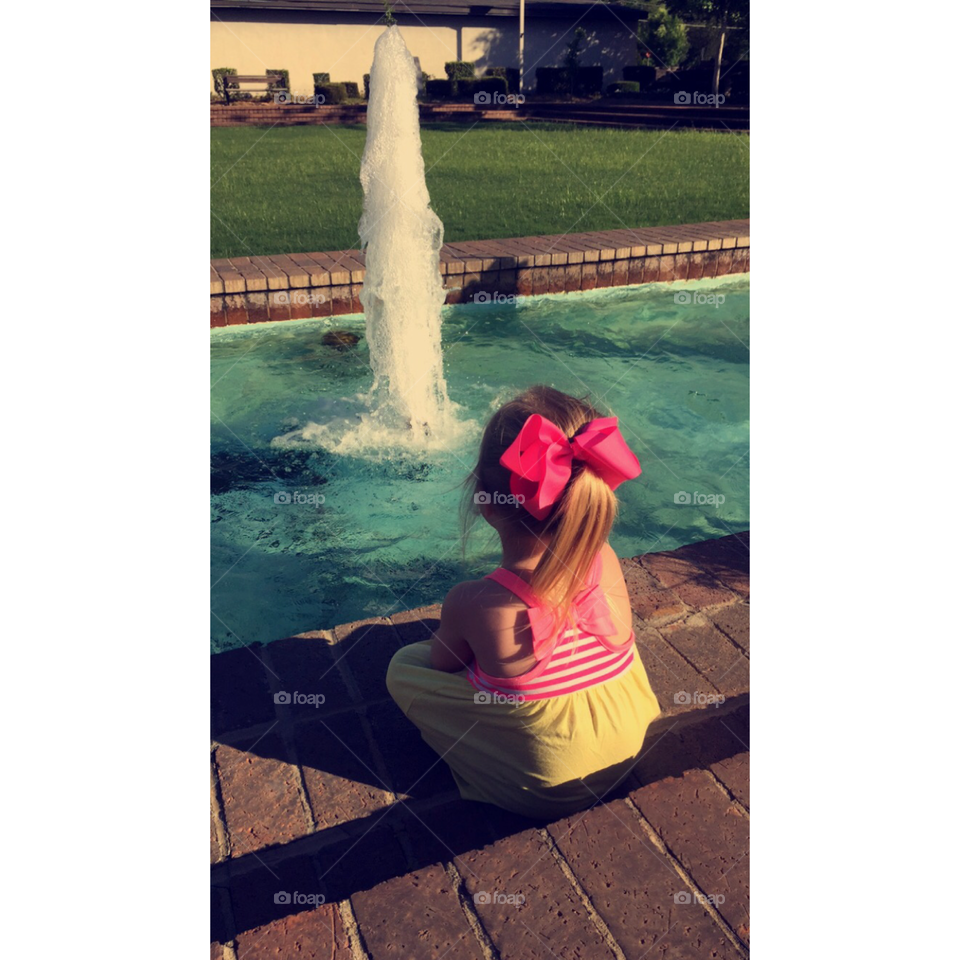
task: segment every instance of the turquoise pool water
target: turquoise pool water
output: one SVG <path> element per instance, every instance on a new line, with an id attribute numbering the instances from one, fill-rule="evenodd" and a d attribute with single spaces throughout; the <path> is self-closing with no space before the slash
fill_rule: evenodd
<path id="1" fill-rule="evenodd" d="M 499 554 L 480 524 L 465 560 L 460 557 L 458 524 L 459 484 L 472 466 L 482 424 L 496 406 L 531 383 L 544 382 L 575 395 L 589 394 L 619 417 L 623 433 L 641 461 L 643 476 L 620 487 L 621 513 L 611 541 L 621 557 L 668 548 L 749 528 L 748 464 L 749 279 L 739 276 L 712 281 L 638 287 L 444 308 L 444 366 L 451 399 L 459 405 L 464 433 L 447 449 L 420 456 L 383 448 L 345 455 L 316 447 L 278 447 L 276 439 L 307 423 L 348 422 L 363 405 L 357 398 L 371 387 L 361 315 L 213 330 L 212 334 L 212 650 L 217 651 L 439 601 L 457 580 L 481 575 L 496 566 Z M 320 342 L 330 330 L 350 330 L 361 338 L 355 347 L 339 351 Z"/>

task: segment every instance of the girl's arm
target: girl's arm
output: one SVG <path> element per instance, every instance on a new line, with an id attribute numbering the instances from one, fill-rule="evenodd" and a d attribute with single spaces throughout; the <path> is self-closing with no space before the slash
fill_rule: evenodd
<path id="1" fill-rule="evenodd" d="M 442 605 L 440 626 L 435 633 L 431 643 L 431 664 L 433 668 L 447 672 L 456 672 L 462 670 L 474 659 L 472 651 L 460 628 L 464 611 L 464 584 L 458 584 L 449 591 Z"/>

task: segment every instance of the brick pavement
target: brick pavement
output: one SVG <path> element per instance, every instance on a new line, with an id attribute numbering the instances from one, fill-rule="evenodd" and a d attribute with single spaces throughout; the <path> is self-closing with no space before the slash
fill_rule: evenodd
<path id="1" fill-rule="evenodd" d="M 438 623 L 439 605 L 212 656 L 211 958 L 305 957 L 417 960 L 557 958 L 730 958 L 747 956 L 749 944 L 748 873 L 749 802 L 749 532 L 622 561 L 634 613 L 637 644 L 663 711 L 651 727 L 637 768 L 622 788 L 582 813 L 548 824 L 459 799 L 448 770 L 389 699 L 382 678 L 393 650 L 428 637 Z M 323 692 L 323 704 L 303 699 Z"/>

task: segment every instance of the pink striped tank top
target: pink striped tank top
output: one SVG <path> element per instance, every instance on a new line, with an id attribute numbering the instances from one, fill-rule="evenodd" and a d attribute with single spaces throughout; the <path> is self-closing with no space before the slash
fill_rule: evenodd
<path id="1" fill-rule="evenodd" d="M 537 661 L 525 674 L 513 678 L 493 677 L 485 673 L 474 660 L 468 668 L 468 679 L 477 690 L 522 701 L 556 697 L 608 682 L 618 677 L 631 667 L 635 654 L 635 638 L 632 631 L 628 640 L 618 645 L 612 642 L 616 632 L 606 599 L 599 584 L 602 562 L 598 552 L 583 591 L 575 598 L 571 613 L 572 626 L 556 633 L 550 609 L 540 603 L 520 577 L 502 568 L 486 575 L 511 591 L 527 605 Z"/>

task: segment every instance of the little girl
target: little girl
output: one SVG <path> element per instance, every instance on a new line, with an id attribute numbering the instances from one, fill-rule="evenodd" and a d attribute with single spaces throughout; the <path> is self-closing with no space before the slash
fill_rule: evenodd
<path id="1" fill-rule="evenodd" d="M 468 480 L 468 514 L 477 512 L 498 532 L 502 547 L 502 566 L 481 580 L 462 582 L 450 590 L 442 606 L 441 623 L 432 640 L 407 646 L 392 657 L 386 683 L 396 703 L 448 765 L 464 799 L 489 802 L 529 817 L 556 819 L 590 806 L 628 775 L 639 755 L 648 725 L 660 711 L 636 649 L 626 587 L 616 555 L 607 542 L 616 513 L 615 487 L 642 472 L 612 417 L 602 418 L 590 404 L 545 386 L 535 386 L 503 406 L 489 421 L 482 438 L 478 462 Z"/>

